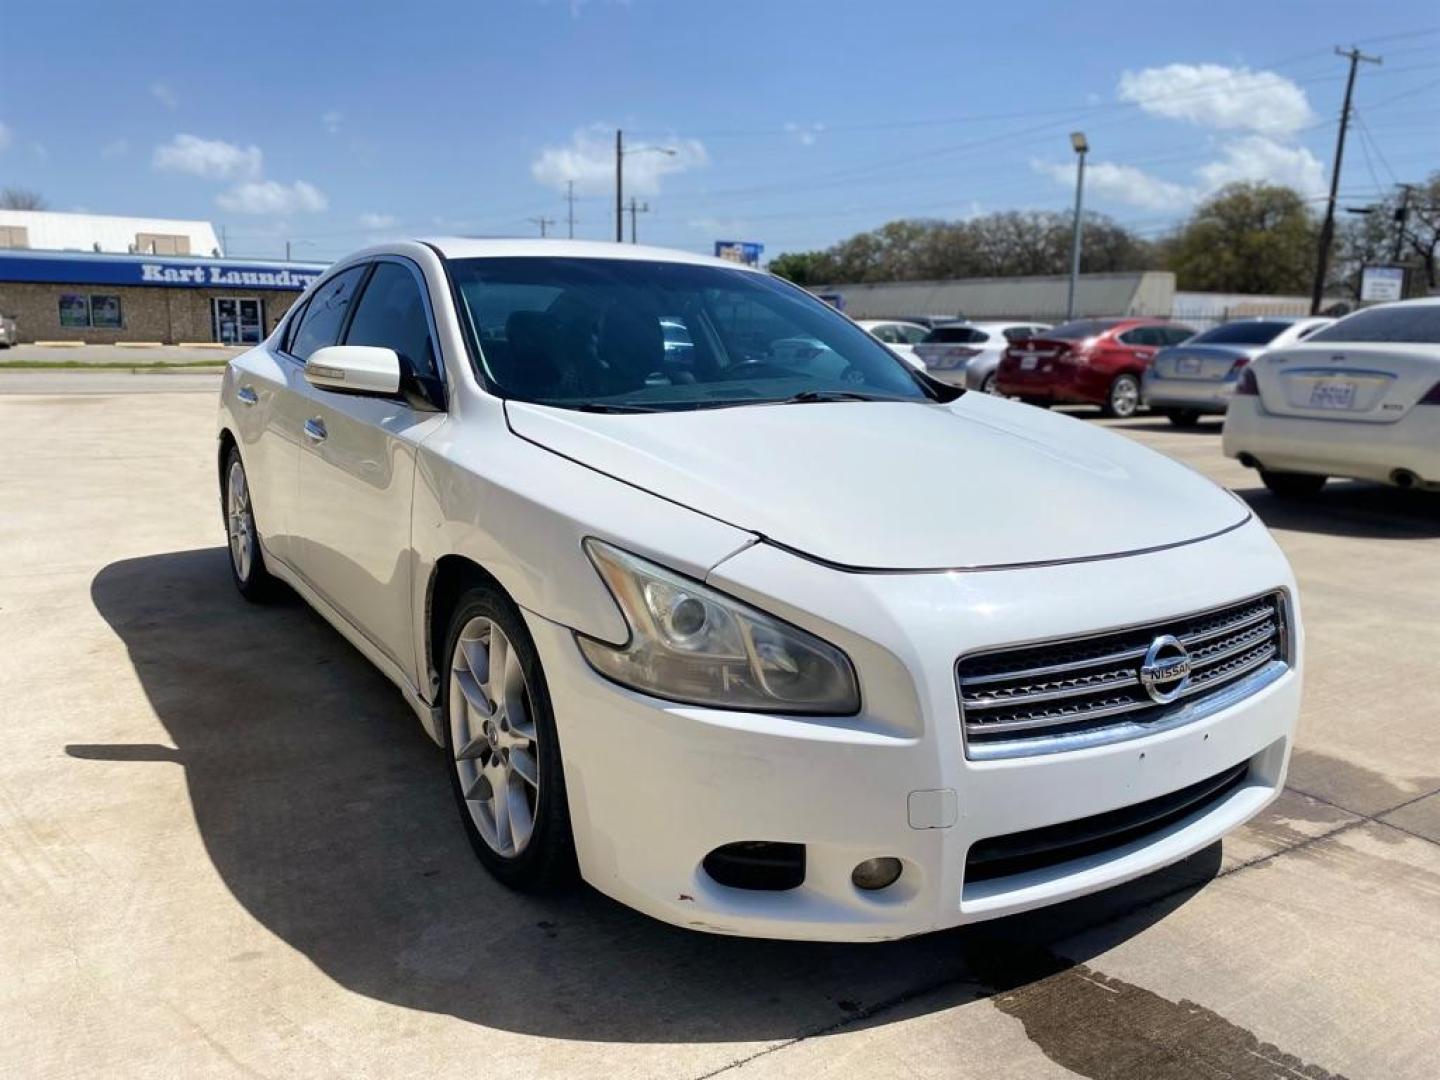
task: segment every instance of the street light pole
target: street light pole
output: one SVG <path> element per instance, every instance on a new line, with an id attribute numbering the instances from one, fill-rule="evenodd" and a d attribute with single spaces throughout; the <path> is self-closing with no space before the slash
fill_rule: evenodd
<path id="1" fill-rule="evenodd" d="M 1077 174 L 1072 249 L 1071 267 L 1066 308 L 1066 322 L 1074 318 L 1076 292 L 1081 262 L 1082 240 L 1083 185 L 1085 160 L 1088 149 L 1088 142 L 1083 132 L 1075 132 L 1070 135 L 1073 150 L 1077 153 Z"/>
<path id="2" fill-rule="evenodd" d="M 616 171 L 615 198 L 615 239 L 617 243 L 623 243 L 623 132 L 617 128 L 615 147 Z"/>

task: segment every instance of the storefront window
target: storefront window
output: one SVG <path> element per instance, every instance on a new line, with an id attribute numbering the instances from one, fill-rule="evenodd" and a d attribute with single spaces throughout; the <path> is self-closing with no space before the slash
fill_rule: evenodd
<path id="1" fill-rule="evenodd" d="M 71 328 L 87 328 L 90 324 L 89 300 L 85 295 L 63 294 L 59 298 L 59 322 L 62 327 Z"/>
<path id="2" fill-rule="evenodd" d="M 58 298 L 60 326 L 67 328 L 86 328 L 119 329 L 123 327 L 121 300 L 117 295 L 93 295 L 63 294 Z"/>
<path id="3" fill-rule="evenodd" d="M 117 329 L 122 328 L 123 324 L 120 297 L 111 295 L 91 295 L 90 304 L 91 325 L 96 328 Z"/>

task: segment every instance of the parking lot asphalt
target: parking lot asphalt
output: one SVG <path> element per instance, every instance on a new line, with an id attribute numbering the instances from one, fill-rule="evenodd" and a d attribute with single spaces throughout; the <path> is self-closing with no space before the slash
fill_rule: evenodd
<path id="1" fill-rule="evenodd" d="M 825 946 L 715 938 L 661 925 L 585 890 L 539 900 L 506 892 L 475 863 L 453 812 L 441 758 L 395 690 L 298 600 L 267 609 L 245 605 L 229 581 L 215 489 L 212 397 L 198 393 L 124 393 L 13 393 L 0 399 L 0 1076 L 21 1077 L 760 1077 L 1433 1078 L 1440 1069 L 1440 739 L 1434 678 L 1440 647 L 1440 499 L 1344 482 L 1307 505 L 1282 505 L 1219 451 L 1218 425 L 1181 432 L 1154 418 L 1105 423 L 1230 485 L 1272 528 L 1299 573 L 1309 644 L 1306 698 L 1289 790 L 1261 818 L 1190 861 L 1132 884 L 1040 913 L 887 945 Z"/>

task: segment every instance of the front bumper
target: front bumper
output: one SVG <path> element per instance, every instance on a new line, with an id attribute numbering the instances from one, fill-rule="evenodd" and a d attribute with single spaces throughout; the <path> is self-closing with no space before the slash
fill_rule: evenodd
<path id="1" fill-rule="evenodd" d="M 1424 486 L 1440 485 L 1440 406 L 1416 405 L 1394 423 L 1282 416 L 1267 412 L 1257 397 L 1236 398 L 1227 413 L 1222 442 L 1224 454 L 1235 459 L 1245 453 L 1267 470 L 1309 473 L 1391 483 L 1398 470 L 1415 475 Z"/>
<path id="2" fill-rule="evenodd" d="M 978 761 L 965 757 L 954 680 L 955 659 L 977 648 L 1159 620 L 1294 583 L 1265 529 L 1253 523 L 1213 540 L 1138 557 L 1029 570 L 905 575 L 844 574 L 759 544 L 718 566 L 709 583 L 813 630 L 846 649 L 860 673 L 864 706 L 858 717 L 814 719 L 727 712 L 663 702 L 616 687 L 587 667 L 568 628 L 528 616 L 547 675 L 563 752 L 577 849 L 584 878 L 604 893 L 665 921 L 707 931 L 763 937 L 861 941 L 901 937 L 1054 903 L 1139 876 L 1203 848 L 1258 811 L 1281 790 L 1299 704 L 1298 619 L 1292 669 L 1250 698 L 1193 724 L 1122 743 L 1033 757 Z M 966 852 L 978 840 L 1083 818 L 1166 795 L 1243 762 L 1249 770 L 1244 783 L 1212 806 L 1133 842 L 1054 866 L 979 882 L 965 881 Z M 718 885 L 700 867 L 713 848 L 748 839 L 806 844 L 805 884 L 785 892 L 746 891 Z M 900 858 L 905 871 L 891 888 L 867 894 L 850 883 L 851 870 L 862 860 L 882 856 Z M 1125 596 L 1126 601 L 1099 611 L 1097 599 Z"/>
<path id="3" fill-rule="evenodd" d="M 1192 409 L 1209 414 L 1225 414 L 1232 400 L 1237 382 L 1231 379 L 1219 380 L 1163 378 L 1148 371 L 1142 381 L 1142 397 L 1146 405 L 1153 409 Z"/>

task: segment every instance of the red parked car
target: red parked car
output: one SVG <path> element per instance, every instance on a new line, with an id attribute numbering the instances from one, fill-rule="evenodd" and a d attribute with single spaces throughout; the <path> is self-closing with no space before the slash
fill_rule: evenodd
<path id="1" fill-rule="evenodd" d="M 1157 351 L 1190 338 L 1196 331 L 1182 324 L 1139 317 L 1073 320 L 1046 332 L 1044 336 L 1016 341 L 1005 350 L 997 370 L 996 392 L 1045 407 L 1061 403 L 1096 404 L 1110 416 L 1125 417 L 1135 414 L 1141 402 L 1141 377 Z"/>

